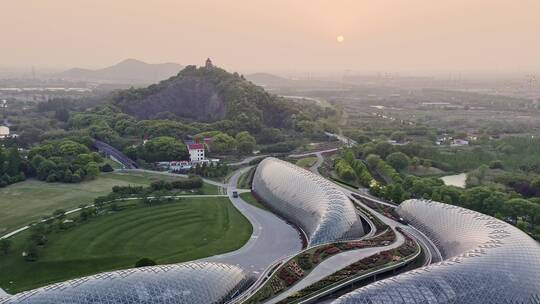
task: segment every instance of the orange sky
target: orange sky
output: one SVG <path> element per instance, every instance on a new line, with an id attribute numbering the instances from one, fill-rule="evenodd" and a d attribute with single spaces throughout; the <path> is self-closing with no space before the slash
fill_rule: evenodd
<path id="1" fill-rule="evenodd" d="M 403 71 L 424 73 L 435 72 L 493 72 L 540 71 L 540 0 L 290 0 L 151 0 L 0 0 L 0 65 L 29 65 L 57 67 L 103 67 L 127 58 L 135 58 L 150 62 L 174 61 L 183 64 L 199 64 L 209 55 L 219 65 L 239 71 L 282 71 L 286 72 L 319 71 Z M 338 35 L 345 36 L 342 44 L 335 41 Z"/>

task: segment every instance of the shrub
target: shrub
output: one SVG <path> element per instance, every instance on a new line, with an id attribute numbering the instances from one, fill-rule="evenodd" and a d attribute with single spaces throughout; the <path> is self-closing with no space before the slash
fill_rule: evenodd
<path id="1" fill-rule="evenodd" d="M 153 260 L 149 258 L 142 258 L 135 263 L 135 267 L 140 268 L 138 267 L 154 266 L 158 264 Z"/>
<path id="2" fill-rule="evenodd" d="M 100 167 L 100 171 L 103 172 L 110 172 L 114 171 L 113 167 L 109 164 L 107 163 Z"/>

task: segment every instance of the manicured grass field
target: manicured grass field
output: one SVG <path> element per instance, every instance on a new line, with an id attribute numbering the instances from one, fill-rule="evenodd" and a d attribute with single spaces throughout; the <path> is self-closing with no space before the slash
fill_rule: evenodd
<path id="1" fill-rule="evenodd" d="M 243 200 L 250 204 L 254 206 L 265 210 L 269 210 L 267 207 L 262 204 L 255 198 L 251 192 L 243 192 L 245 193 L 241 193 L 240 196 Z"/>
<path id="2" fill-rule="evenodd" d="M 111 188 L 115 185 L 149 185 L 152 181 L 159 180 L 173 180 L 179 178 L 168 176 L 141 172 L 125 173 L 113 172 L 111 173 L 102 173 L 97 179 L 76 184 L 50 183 L 34 180 L 29 180 L 11 185 L 4 188 L 0 188 L 0 235 L 1 235 L 49 215 L 55 210 L 60 208 L 66 210 L 73 209 L 84 203 L 92 203 L 94 198 L 100 196 L 105 195 L 111 192 Z M 205 184 L 202 191 L 206 194 L 217 194 L 218 190 L 216 186 Z"/>
<path id="3" fill-rule="evenodd" d="M 102 215 L 80 224 L 66 231 L 53 232 L 48 235 L 49 241 L 40 251 L 40 259 L 35 262 L 27 262 L 20 256 L 28 237 L 27 231 L 12 238 L 14 247 L 7 256 L 0 255 L 0 287 L 9 292 L 13 293 L 68 279 L 110 270 L 129 268 L 133 267 L 136 261 L 144 257 L 150 258 L 161 264 L 182 262 L 214 255 L 238 249 L 248 240 L 252 232 L 252 227 L 246 218 L 236 210 L 227 198 L 220 197 L 212 198 L 182 198 L 181 200 L 149 207 L 140 204 L 118 212 Z"/>
<path id="4" fill-rule="evenodd" d="M 316 163 L 317 159 L 317 157 L 305 157 L 307 158 L 302 158 L 297 161 L 296 164 L 297 165 L 301 167 L 308 168 L 312 166 Z"/>

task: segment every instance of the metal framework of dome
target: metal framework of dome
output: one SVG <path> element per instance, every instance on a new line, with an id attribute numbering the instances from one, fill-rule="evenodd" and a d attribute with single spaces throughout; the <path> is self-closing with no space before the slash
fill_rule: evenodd
<path id="1" fill-rule="evenodd" d="M 361 227 L 361 223 L 351 202 L 344 193 L 327 180 L 309 171 L 279 159 L 269 157 L 263 160 L 257 167 L 253 180 L 253 190 L 261 199 L 277 212 L 301 228 L 307 236 L 310 246 L 333 242 L 344 237 L 353 229 Z"/>
<path id="2" fill-rule="evenodd" d="M 414 226 L 426 234 L 439 248 L 445 260 L 439 263 L 434 264 L 365 286 L 335 300 L 332 304 L 393 303 L 498 303 L 533 304 L 540 303 L 540 245 L 526 234 L 509 224 L 487 215 L 459 207 L 431 201 L 419 200 L 407 200 L 400 205 L 398 212 Z"/>
<path id="3" fill-rule="evenodd" d="M 198 304 L 225 303 L 249 285 L 252 280 L 243 270 L 235 266 L 220 263 L 193 262 L 189 263 L 147 267 L 108 272 L 55 284 L 29 291 L 20 293 L 9 298 L 0 300 L 0 303 L 57 304 L 114 304 L 135 303 L 148 304 L 152 303 L 183 304 Z"/>

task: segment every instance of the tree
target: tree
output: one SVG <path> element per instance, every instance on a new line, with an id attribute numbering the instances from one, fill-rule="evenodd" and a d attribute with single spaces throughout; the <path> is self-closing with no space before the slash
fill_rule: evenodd
<path id="1" fill-rule="evenodd" d="M 378 165 L 381 160 L 380 156 L 379 156 L 375 154 L 371 154 L 367 156 L 366 161 L 367 164 L 370 169 L 375 169 Z"/>
<path id="2" fill-rule="evenodd" d="M 519 217 L 527 216 L 529 214 L 530 210 L 536 210 L 534 203 L 528 201 L 528 200 L 518 198 L 514 198 L 505 202 L 504 208 L 506 212 L 506 214 L 513 218 L 516 222 Z"/>
<path id="3" fill-rule="evenodd" d="M 263 128 L 259 133 L 257 137 L 259 143 L 264 144 L 271 144 L 279 142 L 284 140 L 284 137 L 282 133 L 279 129 L 275 128 Z"/>
<path id="4" fill-rule="evenodd" d="M 390 189 L 389 197 L 393 202 L 397 203 L 401 203 L 402 200 L 405 193 L 402 186 L 399 184 L 395 184 L 393 185 L 389 185 Z"/>
<path id="5" fill-rule="evenodd" d="M 0 175 L 2 175 L 4 174 L 6 170 L 5 166 L 6 162 L 6 156 L 4 152 L 4 148 L 0 145 Z"/>
<path id="6" fill-rule="evenodd" d="M 60 108 L 55 111 L 55 118 L 60 121 L 65 122 L 66 122 L 70 119 L 69 118 L 70 115 L 68 110 L 64 108 Z"/>
<path id="7" fill-rule="evenodd" d="M 7 174 L 13 177 L 19 174 L 21 167 L 22 159 L 19 153 L 17 148 L 16 147 L 8 149 L 6 159 L 7 163 L 6 170 L 5 170 Z"/>
<path id="8" fill-rule="evenodd" d="M 12 241 L 8 239 L 1 239 L 0 242 L 0 251 L 2 251 L 4 255 L 6 255 L 8 254 L 10 250 L 12 245 Z"/>
<path id="9" fill-rule="evenodd" d="M 334 167 L 337 173 L 340 178 L 346 181 L 352 181 L 356 180 L 356 175 L 354 170 L 353 169 L 345 160 L 341 159 L 337 159 Z"/>
<path id="10" fill-rule="evenodd" d="M 29 242 L 24 252 L 24 259 L 27 261 L 35 261 L 39 258 L 39 254 L 37 246 L 34 242 Z"/>
<path id="11" fill-rule="evenodd" d="M 59 149 L 59 156 L 68 157 L 76 157 L 81 154 L 85 154 L 90 152 L 88 148 L 85 146 L 77 142 L 75 142 L 71 140 L 65 140 L 61 142 L 60 143 L 58 147 Z"/>
<path id="12" fill-rule="evenodd" d="M 39 223 L 35 224 L 30 227 L 30 231 L 31 233 L 30 238 L 35 244 L 40 245 L 44 245 L 48 240 L 46 235 L 47 233 L 47 227 L 42 223 Z"/>
<path id="13" fill-rule="evenodd" d="M 404 141 L 406 137 L 406 133 L 401 131 L 395 131 L 397 132 L 393 132 L 390 137 L 391 139 L 396 141 L 398 142 L 402 142 Z"/>
<path id="14" fill-rule="evenodd" d="M 59 220 L 57 221 L 62 221 L 65 217 L 66 213 L 65 210 L 62 209 L 58 209 L 54 211 L 52 215 L 54 219 L 55 218 Z"/>
<path id="15" fill-rule="evenodd" d="M 536 190 L 539 191 L 540 189 L 540 176 L 538 176 L 534 178 L 531 182 L 531 187 Z"/>
<path id="16" fill-rule="evenodd" d="M 104 165 L 100 167 L 101 172 L 110 172 L 114 171 L 113 167 L 109 164 L 108 163 L 104 164 Z"/>
<path id="17" fill-rule="evenodd" d="M 135 265 L 136 268 L 150 266 L 154 266 L 158 264 L 153 260 L 149 258 L 142 258 L 136 262 Z"/>
<path id="18" fill-rule="evenodd" d="M 386 159 L 389 165 L 390 165 L 394 168 L 399 171 L 404 169 L 408 167 L 410 162 L 410 161 L 409 157 L 405 154 L 401 152 L 394 152 L 389 155 Z"/>
<path id="19" fill-rule="evenodd" d="M 417 168 L 420 163 L 420 159 L 417 157 L 413 157 L 410 164 L 411 164 L 414 170 L 418 169 Z"/>
<path id="20" fill-rule="evenodd" d="M 55 169 L 56 169 L 56 164 L 52 161 L 47 159 L 45 160 L 40 162 L 38 167 L 36 171 L 37 171 L 37 175 L 38 179 L 43 180 L 47 180 L 48 176 L 53 174 Z"/>
<path id="21" fill-rule="evenodd" d="M 211 151 L 217 153 L 229 153 L 235 150 L 236 148 L 236 140 L 232 137 L 224 133 L 219 133 L 213 137 L 211 147 Z"/>
<path id="22" fill-rule="evenodd" d="M 376 154 L 380 155 L 382 158 L 386 158 L 388 155 L 394 151 L 394 149 L 393 145 L 387 142 L 380 142 L 375 145 L 375 150 Z"/>
<path id="23" fill-rule="evenodd" d="M 37 171 L 37 170 L 42 162 L 46 160 L 44 157 L 38 154 L 39 155 L 36 155 L 31 159 L 30 164 L 33 168 Z"/>
<path id="24" fill-rule="evenodd" d="M 502 161 L 498 160 L 497 160 L 490 162 L 489 167 L 489 168 L 494 169 L 503 169 L 504 166 Z"/>
<path id="25" fill-rule="evenodd" d="M 172 137 L 166 136 L 161 136 L 147 141 L 144 145 L 141 158 L 148 162 L 169 161 L 177 160 L 188 159 L 188 154 L 187 147 L 180 141 Z"/>
<path id="26" fill-rule="evenodd" d="M 242 154 L 250 154 L 252 153 L 254 148 L 255 148 L 256 142 L 255 138 L 248 133 L 250 132 L 244 131 L 243 132 L 239 132 L 236 136 L 237 146 L 238 152 Z"/>
<path id="27" fill-rule="evenodd" d="M 92 179 L 96 178 L 99 174 L 99 166 L 94 162 L 90 162 L 85 166 L 86 176 L 87 178 Z"/>

